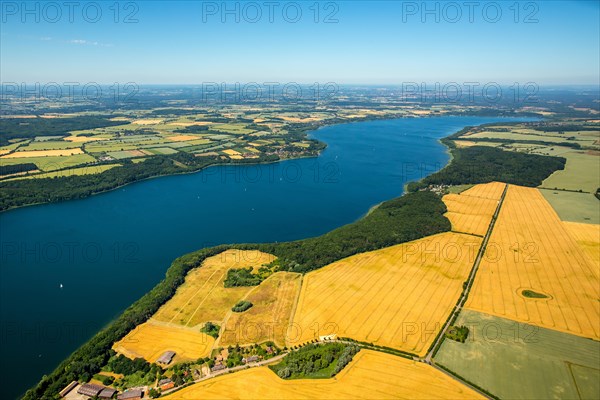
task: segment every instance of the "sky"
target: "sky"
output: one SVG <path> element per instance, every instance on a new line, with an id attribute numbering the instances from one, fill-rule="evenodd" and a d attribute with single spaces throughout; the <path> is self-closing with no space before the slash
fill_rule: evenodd
<path id="1" fill-rule="evenodd" d="M 49 2 L 2 1 L 1 5 L 0 78 L 1 82 L 77 82 L 157 84 L 199 84 L 207 82 L 278 82 L 358 84 L 398 84 L 408 82 L 479 82 L 557 84 L 600 84 L 600 1 L 458 1 L 454 2 L 390 1 L 258 1 L 254 2 L 158 1 L 64 1 Z"/>

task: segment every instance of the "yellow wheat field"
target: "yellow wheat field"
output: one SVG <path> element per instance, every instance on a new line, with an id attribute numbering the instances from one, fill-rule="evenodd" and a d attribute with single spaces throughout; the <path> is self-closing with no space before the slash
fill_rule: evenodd
<path id="1" fill-rule="evenodd" d="M 600 225 L 592 224 L 569 222 L 563 222 L 565 228 L 570 234 L 580 247 L 591 259 L 593 264 L 597 267 L 597 272 L 600 268 Z"/>
<path id="2" fill-rule="evenodd" d="M 424 355 L 455 305 L 462 290 L 462 286 L 473 264 L 481 239 L 474 236 L 448 232 L 415 241 L 349 257 L 307 274 L 304 279 L 296 312 L 288 336 L 288 344 L 302 343 L 320 336 L 333 334 Z"/>
<path id="3" fill-rule="evenodd" d="M 72 148 L 70 149 L 44 150 L 21 151 L 2 156 L 2 158 L 27 158 L 36 157 L 59 156 L 68 156 L 76 154 L 82 154 L 83 152 L 81 148 Z"/>
<path id="4" fill-rule="evenodd" d="M 151 320 L 138 326 L 121 340 L 113 345 L 114 350 L 132 359 L 139 357 L 146 359 L 149 362 L 155 362 L 164 352 L 169 350 L 176 352 L 176 357 L 175 361 L 184 361 L 195 360 L 209 355 L 214 343 L 214 339 L 196 329 L 192 329 L 180 326 L 166 324 L 156 321 Z"/>
<path id="5" fill-rule="evenodd" d="M 169 140 L 177 142 L 184 141 L 188 141 L 192 140 L 201 139 L 202 137 L 194 135 L 171 135 L 166 137 Z"/>
<path id="6" fill-rule="evenodd" d="M 584 253 L 566 229 L 556 213 L 537 189 L 510 186 L 492 234 L 466 306 L 474 310 L 595 339 L 600 339 L 600 284 L 598 269 Z M 524 297 L 521 292 L 526 289 L 548 295 L 547 299 L 535 299 Z"/>
<path id="7" fill-rule="evenodd" d="M 462 192 L 461 195 L 466 196 L 480 197 L 488 199 L 496 200 L 500 200 L 502 194 L 507 184 L 500 182 L 490 182 L 492 183 L 479 184 Z"/>
<path id="8" fill-rule="evenodd" d="M 226 250 L 227 251 L 206 259 L 200 267 L 189 272 L 184 282 L 177 290 L 176 295 L 160 308 L 154 316 L 156 320 L 184 325 L 191 327 L 204 324 L 209 321 L 221 324 L 227 314 L 235 304 L 246 296 L 252 288 L 248 287 L 225 288 L 223 282 L 229 269 L 234 268 L 257 267 L 274 261 L 274 256 L 257 251 Z"/>
<path id="9" fill-rule="evenodd" d="M 282 380 L 266 366 L 244 370 L 233 374 L 227 374 L 192 385 L 166 398 L 175 400 L 220 399 L 226 398 L 233 399 L 397 399 L 401 398 L 412 399 L 478 399 L 482 397 L 470 389 L 428 365 L 383 353 L 366 350 L 362 350 L 355 356 L 353 361 L 339 374 L 334 379 L 320 379 Z"/>
<path id="10" fill-rule="evenodd" d="M 463 194 L 448 194 L 443 197 L 443 201 L 449 211 L 444 215 L 451 221 L 453 231 L 466 233 L 484 236 L 487 231 L 499 201 L 482 197 L 471 196 Z"/>
<path id="11" fill-rule="evenodd" d="M 223 346 L 240 344 L 261 343 L 269 340 L 273 341 L 281 347 L 285 347 L 285 338 L 293 309 L 299 294 L 302 277 L 299 273 L 285 272 L 281 271 L 272 275 L 250 292 L 246 299 L 252 303 L 253 307 L 242 313 L 231 313 L 225 325 L 219 344 Z"/>
<path id="12" fill-rule="evenodd" d="M 98 141 L 110 139 L 111 138 L 99 136 L 79 136 L 71 135 L 73 136 L 68 136 L 63 139 L 70 142 L 79 143 L 83 143 L 93 141 Z"/>

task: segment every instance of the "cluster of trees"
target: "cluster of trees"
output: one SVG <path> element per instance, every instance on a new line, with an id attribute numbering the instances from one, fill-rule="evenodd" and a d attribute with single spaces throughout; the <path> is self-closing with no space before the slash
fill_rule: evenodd
<path id="1" fill-rule="evenodd" d="M 38 169 L 36 165 L 32 163 L 21 163 L 23 164 L 8 165 L 4 166 L 0 166 L 0 176 L 18 173 L 35 170 Z"/>
<path id="2" fill-rule="evenodd" d="M 566 161 L 564 157 L 543 156 L 503 150 L 497 148 L 484 146 L 473 146 L 465 148 L 454 148 L 452 152 L 453 158 L 450 164 L 443 169 L 417 182 L 411 182 L 408 186 L 408 190 L 412 192 L 426 188 L 431 185 L 452 185 L 485 183 L 493 181 L 500 181 L 517 185 L 533 187 L 539 186 L 545 179 L 555 171 L 564 169 Z"/>
<path id="3" fill-rule="evenodd" d="M 337 363 L 334 369 L 333 375 L 335 375 L 342 371 L 345 366 L 352 361 L 354 355 L 360 351 L 360 347 L 351 343 L 350 345 L 346 345 L 342 353 L 339 358 Z"/>
<path id="4" fill-rule="evenodd" d="M 148 363 L 145 359 L 141 358 L 136 358 L 132 360 L 127 357 L 123 355 L 120 355 L 111 357 L 107 364 L 110 370 L 118 374 L 129 375 L 139 371 L 146 373 L 151 370 L 152 365 Z"/>
<path id="5" fill-rule="evenodd" d="M 220 326 L 211 322 L 207 322 L 201 329 L 201 333 L 202 332 L 216 339 L 218 338 L 220 330 Z"/>
<path id="6" fill-rule="evenodd" d="M 322 377 L 326 376 L 330 377 L 335 375 L 349 363 L 354 355 L 361 349 L 357 345 L 347 345 L 340 343 L 328 343 L 326 344 L 310 344 L 290 353 L 279 363 L 270 367 L 281 379 L 297 379 L 317 376 Z"/>
<path id="7" fill-rule="evenodd" d="M 465 326 L 461 326 L 450 326 L 447 332 L 446 333 L 446 337 L 453 340 L 463 343 L 465 342 L 467 338 L 469 333 L 469 329 Z"/>
<path id="8" fill-rule="evenodd" d="M 232 308 L 233 313 L 234 312 L 240 313 L 245 311 L 252 307 L 253 305 L 254 304 L 249 301 L 244 300 L 240 301 Z"/>
<path id="9" fill-rule="evenodd" d="M 124 123 L 121 121 L 110 121 L 111 117 L 99 116 L 81 116 L 69 118 L 42 118 L 38 117 L 32 118 L 0 118 L 0 145 L 7 145 L 10 139 L 27 138 L 33 138 L 37 136 L 66 136 L 69 131 L 91 129 L 119 125 Z"/>
<path id="10" fill-rule="evenodd" d="M 246 267 L 248 268 L 230 269 L 228 270 L 226 278 L 224 281 L 224 285 L 226 288 L 233 287 L 250 286 L 254 286 L 259 285 L 262 281 L 261 276 L 252 273 L 254 267 Z"/>
<path id="11" fill-rule="evenodd" d="M 429 191 L 410 193 L 403 196 L 383 203 L 368 215 L 357 222 L 336 229 L 319 237 L 290 242 L 265 244 L 241 245 L 235 247 L 243 249 L 256 249 L 276 255 L 279 259 L 278 269 L 304 273 L 324 266 L 340 259 L 359 253 L 375 250 L 451 230 L 451 225 L 448 219 L 443 215 L 447 210 L 440 197 Z"/>

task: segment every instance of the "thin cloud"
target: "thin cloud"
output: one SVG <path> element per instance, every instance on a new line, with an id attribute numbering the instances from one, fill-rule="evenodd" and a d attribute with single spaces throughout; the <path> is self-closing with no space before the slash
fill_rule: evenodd
<path id="1" fill-rule="evenodd" d="M 73 39 L 68 42 L 70 43 L 80 45 L 88 45 L 104 47 L 110 47 L 114 46 L 112 44 L 108 44 L 102 43 L 95 41 L 90 41 L 82 39 Z"/>

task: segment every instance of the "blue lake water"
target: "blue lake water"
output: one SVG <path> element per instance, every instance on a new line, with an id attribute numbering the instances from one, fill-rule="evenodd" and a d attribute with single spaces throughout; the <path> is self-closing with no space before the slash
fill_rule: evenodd
<path id="1" fill-rule="evenodd" d="M 450 160 L 446 149 L 438 140 L 466 126 L 508 120 L 504 118 L 461 117 L 439 117 L 365 122 L 324 127 L 311 135 L 329 145 L 320 157 L 286 161 L 267 165 L 213 167 L 198 173 L 152 179 L 82 200 L 23 208 L 0 214 L 0 374 L 4 383 L 3 398 L 17 397 L 159 281 L 174 258 L 206 246 L 225 243 L 284 241 L 315 236 L 356 220 L 365 214 L 371 206 L 400 195 L 406 182 L 418 179 L 442 168 Z"/>

